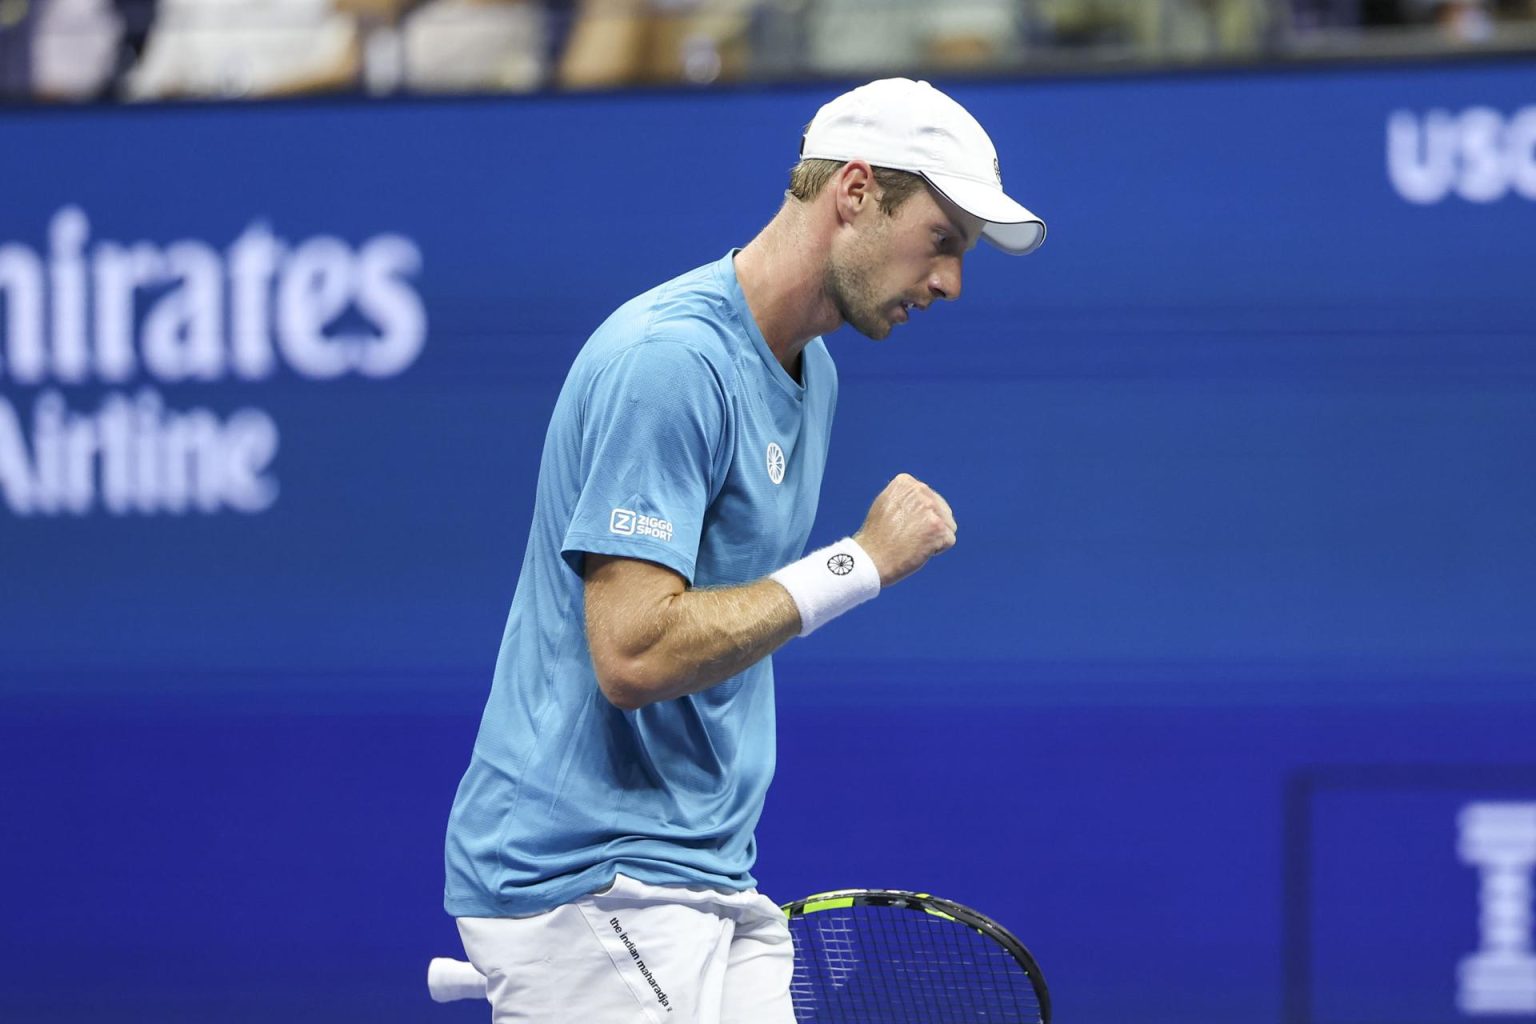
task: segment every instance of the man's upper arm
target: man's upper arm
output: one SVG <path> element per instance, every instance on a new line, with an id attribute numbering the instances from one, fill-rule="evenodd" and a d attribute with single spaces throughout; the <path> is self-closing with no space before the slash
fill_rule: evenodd
<path id="1" fill-rule="evenodd" d="M 606 555 L 643 560 L 665 566 L 687 581 L 692 579 L 707 507 L 715 496 L 727 425 L 725 389 L 715 369 L 701 351 L 679 342 L 656 340 L 637 344 L 619 354 L 595 375 L 585 397 L 582 415 L 580 464 L 581 486 L 562 544 L 562 553 L 573 570 L 581 572 L 585 555 Z"/>
<path id="2" fill-rule="evenodd" d="M 626 681 L 635 677 L 634 663 L 659 638 L 668 604 L 687 590 L 687 582 L 672 569 L 646 560 L 589 553 L 584 560 L 584 597 L 586 630 L 594 671 L 605 694 L 618 705 L 625 706 L 620 691 Z"/>

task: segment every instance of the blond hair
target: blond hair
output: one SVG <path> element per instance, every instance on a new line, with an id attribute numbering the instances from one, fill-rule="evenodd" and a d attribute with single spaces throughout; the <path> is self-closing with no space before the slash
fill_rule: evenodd
<path id="1" fill-rule="evenodd" d="M 788 195 L 801 202 L 808 202 L 815 198 L 846 162 L 826 159 L 806 159 L 799 162 L 791 171 Z M 925 179 L 914 173 L 874 166 L 874 178 L 881 191 L 879 206 L 887 215 L 893 214 L 901 205 L 926 186 Z"/>

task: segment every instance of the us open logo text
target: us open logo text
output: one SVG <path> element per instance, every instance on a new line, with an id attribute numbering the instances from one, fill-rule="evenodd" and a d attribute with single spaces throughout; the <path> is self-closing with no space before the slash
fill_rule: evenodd
<path id="1" fill-rule="evenodd" d="M 1476 106 L 1461 110 L 1393 111 L 1387 122 L 1387 164 L 1389 180 L 1401 198 L 1412 203 L 1429 206 L 1454 198 L 1473 203 L 1493 203 L 1510 196 L 1536 201 L 1536 106 L 1527 106 L 1508 114 L 1490 107 Z"/>

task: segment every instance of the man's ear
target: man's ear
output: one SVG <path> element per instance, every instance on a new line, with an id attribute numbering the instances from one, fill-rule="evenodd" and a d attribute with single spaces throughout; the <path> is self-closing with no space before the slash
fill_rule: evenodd
<path id="1" fill-rule="evenodd" d="M 870 164 L 862 159 L 847 162 L 832 181 L 836 191 L 837 206 L 840 219 L 846 222 L 851 221 L 866 209 L 878 203 L 881 193 Z"/>

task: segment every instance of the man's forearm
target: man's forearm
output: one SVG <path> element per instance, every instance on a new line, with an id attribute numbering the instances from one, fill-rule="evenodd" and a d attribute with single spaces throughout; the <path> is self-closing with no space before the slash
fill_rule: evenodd
<path id="1" fill-rule="evenodd" d="M 799 632 L 800 622 L 797 606 L 781 585 L 768 579 L 732 587 L 684 589 L 679 592 L 651 593 L 650 599 L 640 599 L 636 588 L 605 578 L 630 567 L 609 565 L 589 578 L 586 601 L 589 645 L 600 687 L 615 705 L 628 709 L 697 692 L 730 678 L 775 651 Z"/>
<path id="2" fill-rule="evenodd" d="M 659 564 L 635 558 L 587 554 L 584 569 L 587 639 L 599 685 L 612 703 L 627 710 L 707 689 L 763 659 L 793 637 L 871 596 L 869 591 L 898 582 L 956 543 L 956 523 L 947 502 L 924 483 L 901 473 L 877 497 L 848 554 L 841 553 L 823 565 L 833 576 L 810 584 L 794 572 L 740 586 L 689 589 L 682 575 Z M 874 582 L 853 572 L 855 561 L 866 559 L 874 571 Z M 841 583 L 826 589 L 834 576 L 859 593 L 840 595 Z M 833 546 L 805 557 L 819 563 Z M 802 623 L 801 608 L 806 607 L 808 622 Z"/>

